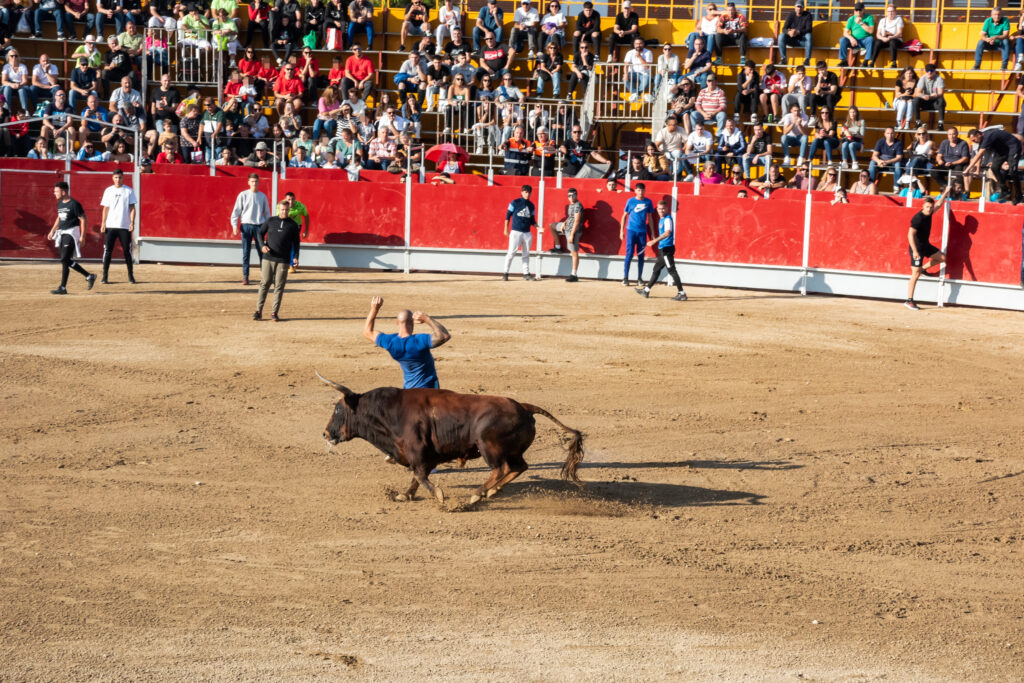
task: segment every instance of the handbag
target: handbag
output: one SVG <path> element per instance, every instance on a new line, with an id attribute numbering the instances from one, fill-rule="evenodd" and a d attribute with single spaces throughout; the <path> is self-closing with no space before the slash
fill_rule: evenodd
<path id="1" fill-rule="evenodd" d="M 28 10 L 22 12 L 16 28 L 16 33 L 20 33 L 31 34 L 32 30 L 30 25 L 28 21 L 27 12 Z"/>
<path id="2" fill-rule="evenodd" d="M 326 41 L 325 48 L 329 50 L 338 50 L 342 49 L 342 34 L 337 28 L 329 27 L 326 32 Z"/>
<path id="3" fill-rule="evenodd" d="M 316 49 L 317 38 L 315 31 L 311 31 L 302 38 L 302 42 L 303 46 L 312 49 Z"/>
<path id="4" fill-rule="evenodd" d="M 909 53 L 914 54 L 919 54 L 923 51 L 923 46 L 922 42 L 918 39 L 914 39 L 907 42 L 904 47 Z"/>

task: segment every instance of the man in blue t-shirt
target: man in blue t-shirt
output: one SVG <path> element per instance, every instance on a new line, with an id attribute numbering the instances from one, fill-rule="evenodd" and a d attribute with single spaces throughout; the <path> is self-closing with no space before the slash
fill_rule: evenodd
<path id="1" fill-rule="evenodd" d="M 656 249 L 658 257 L 651 276 L 647 284 L 634 290 L 645 298 L 649 297 L 651 289 L 657 282 L 661 274 L 666 267 L 678 292 L 672 299 L 676 301 L 686 301 L 687 297 L 684 290 L 674 262 L 675 244 L 674 220 L 669 213 L 669 205 L 664 199 L 658 203 L 657 208 L 659 217 L 658 230 L 658 235 L 646 244 Z"/>
<path id="2" fill-rule="evenodd" d="M 385 334 L 374 330 L 375 319 L 383 303 L 382 297 L 373 297 L 363 333 L 365 337 L 377 346 L 387 350 L 393 359 L 397 361 L 402 369 L 404 377 L 403 389 L 424 388 L 439 388 L 439 383 L 431 350 L 444 344 L 451 338 L 446 328 L 426 314 L 418 311 L 414 313 L 407 310 L 400 311 L 397 316 L 398 334 Z M 431 333 L 413 334 L 413 323 L 425 323 L 431 328 Z"/>
<path id="3" fill-rule="evenodd" d="M 635 196 L 627 201 L 620 223 L 620 240 L 626 239 L 626 250 L 624 262 L 624 271 L 622 283 L 625 287 L 629 285 L 629 270 L 634 250 L 637 254 L 638 267 L 637 278 L 637 286 L 642 286 L 642 274 L 644 262 L 644 254 L 648 236 L 653 234 L 653 219 L 655 211 L 652 201 L 645 197 L 645 183 L 637 183 L 635 187 Z"/>
<path id="4" fill-rule="evenodd" d="M 522 259 L 523 279 L 528 281 L 533 280 L 529 271 L 529 266 L 531 235 L 531 229 L 537 225 L 535 205 L 529 200 L 532 193 L 532 187 L 524 184 L 521 188 L 521 196 L 510 203 L 507 209 L 504 225 L 504 235 L 509 237 L 509 245 L 505 261 L 505 267 L 502 279 L 507 281 L 510 268 L 516 251 L 521 249 Z"/>

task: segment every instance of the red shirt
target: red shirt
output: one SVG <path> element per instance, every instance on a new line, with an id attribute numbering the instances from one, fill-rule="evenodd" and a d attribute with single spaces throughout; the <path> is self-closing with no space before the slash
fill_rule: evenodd
<path id="1" fill-rule="evenodd" d="M 173 161 L 169 160 L 165 152 L 160 152 L 155 159 L 155 163 L 165 163 L 184 164 L 181 154 L 175 154 L 175 157 Z"/>
<path id="2" fill-rule="evenodd" d="M 275 81 L 279 77 L 279 72 L 274 66 L 266 67 L 261 66 L 257 74 L 257 78 L 264 81 L 271 82 Z"/>
<path id="3" fill-rule="evenodd" d="M 330 84 L 336 86 L 340 84 L 340 82 L 345 75 L 345 72 L 344 68 L 339 68 L 335 67 L 337 68 L 332 68 L 329 72 L 328 79 Z"/>
<path id="4" fill-rule="evenodd" d="M 225 97 L 232 97 L 238 95 L 242 86 L 243 85 L 241 81 L 235 82 L 229 82 L 225 84 L 224 93 Z"/>
<path id="5" fill-rule="evenodd" d="M 268 18 L 270 9 L 268 3 L 262 3 L 257 11 L 254 5 L 250 3 L 248 11 L 250 21 L 266 21 Z"/>
<path id="6" fill-rule="evenodd" d="M 320 67 L 318 60 L 313 56 L 310 60 L 313 75 L 315 76 L 319 74 Z M 301 72 L 305 68 L 306 60 L 304 57 L 298 57 L 296 65 L 296 73 Z"/>
<path id="7" fill-rule="evenodd" d="M 302 79 L 295 77 L 288 79 L 285 75 L 281 75 L 275 83 L 274 88 L 275 94 L 284 95 L 301 95 L 304 91 Z"/>
<path id="8" fill-rule="evenodd" d="M 357 82 L 363 80 L 374 73 L 374 67 L 372 61 L 366 57 L 358 58 L 353 55 L 346 60 L 344 69 L 348 77 Z"/>
<path id="9" fill-rule="evenodd" d="M 248 75 L 253 77 L 257 77 L 261 68 L 260 62 L 256 60 L 249 60 L 242 58 L 238 63 L 238 70 L 244 75 Z"/>

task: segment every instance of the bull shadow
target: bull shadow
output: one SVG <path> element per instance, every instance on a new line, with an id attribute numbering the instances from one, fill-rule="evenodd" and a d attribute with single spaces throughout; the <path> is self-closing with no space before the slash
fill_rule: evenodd
<path id="1" fill-rule="evenodd" d="M 721 460 L 692 460 L 666 461 L 664 462 L 616 462 L 584 461 L 580 463 L 579 469 L 614 469 L 618 470 L 643 469 L 665 469 L 674 468 L 751 470 L 780 471 L 799 469 L 805 467 L 788 460 L 755 460 L 743 459 Z M 562 470 L 562 462 L 548 462 L 544 463 L 530 464 L 530 471 Z M 478 466 L 452 471 L 475 472 L 486 474 L 490 472 L 489 468 Z"/>
<path id="2" fill-rule="evenodd" d="M 571 483 L 559 480 L 528 477 L 506 485 L 502 495 L 514 500 L 513 496 L 550 495 L 586 502 L 633 506 L 686 507 L 749 505 L 761 505 L 765 496 L 751 492 L 714 489 L 676 484 L 632 481 L 589 482 L 581 489 Z M 530 507 L 526 503 L 521 507 Z"/>

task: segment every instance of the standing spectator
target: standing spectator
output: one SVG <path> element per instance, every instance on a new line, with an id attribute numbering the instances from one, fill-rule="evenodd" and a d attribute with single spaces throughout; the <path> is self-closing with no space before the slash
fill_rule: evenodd
<path id="1" fill-rule="evenodd" d="M 661 84 L 663 80 L 667 79 L 669 86 L 674 85 L 682 78 L 681 66 L 680 61 L 678 56 L 672 53 L 672 46 L 667 43 L 662 46 L 662 53 L 658 58 L 656 68 L 656 74 L 654 88 L 655 96 L 661 92 Z"/>
<path id="2" fill-rule="evenodd" d="M 715 64 L 722 64 L 723 46 L 738 46 L 740 50 L 740 65 L 747 64 L 747 50 L 749 42 L 747 31 L 748 22 L 745 16 L 737 11 L 734 0 L 728 0 L 726 13 L 719 16 L 717 33 L 715 36 L 714 47 L 716 55 Z"/>
<path id="3" fill-rule="evenodd" d="M 954 126 L 947 131 L 947 138 L 940 144 L 932 171 L 932 177 L 941 188 L 949 185 L 951 180 L 960 179 L 970 160 L 970 145 L 959 137 L 958 129 Z"/>
<path id="4" fill-rule="evenodd" d="M 601 40 L 601 16 L 594 8 L 593 2 L 586 0 L 583 4 L 583 9 L 577 17 L 574 35 L 573 53 L 579 53 L 581 44 L 588 44 L 592 49 L 592 54 L 599 55 Z"/>
<path id="5" fill-rule="evenodd" d="M 403 51 L 405 48 L 405 43 L 408 36 L 422 36 L 429 32 L 430 28 L 428 18 L 428 11 L 422 0 L 412 0 L 406 10 L 401 27 L 400 36 L 400 41 Z"/>
<path id="6" fill-rule="evenodd" d="M 694 41 L 692 49 L 683 64 L 682 71 L 686 73 L 684 77 L 691 80 L 700 88 L 704 87 L 707 79 L 712 72 L 711 59 L 711 53 L 705 46 L 705 39 L 702 37 L 697 37 Z"/>
<path id="7" fill-rule="evenodd" d="M 66 287 L 70 271 L 73 270 L 86 278 L 87 289 L 91 290 L 97 278 L 95 274 L 90 274 L 75 260 L 81 258 L 81 248 L 87 233 L 86 213 L 78 201 L 70 197 L 68 183 L 61 181 L 54 185 L 54 195 L 57 201 L 57 217 L 47 237 L 53 240 L 60 253 L 62 268 L 61 282 L 57 289 L 51 291 L 51 295 L 67 295 Z"/>
<path id="8" fill-rule="evenodd" d="M 896 9 L 894 5 L 890 4 L 885 7 L 885 15 L 879 22 L 875 34 L 874 49 L 870 59 L 874 62 L 883 46 L 888 46 L 891 57 L 891 68 L 898 68 L 898 52 L 903 44 L 902 36 L 904 28 L 904 20 L 896 14 Z"/>
<path id="9" fill-rule="evenodd" d="M 566 282 L 578 282 L 578 273 L 580 240 L 584 227 L 585 220 L 583 204 L 578 200 L 576 188 L 569 188 L 567 192 L 568 204 L 566 208 L 566 218 L 554 227 L 553 234 L 555 246 L 550 253 L 565 253 L 559 242 L 559 235 L 564 236 L 569 251 L 571 255 L 572 271 Z"/>
<path id="10" fill-rule="evenodd" d="M 716 123 L 716 130 L 721 130 L 725 123 L 727 116 L 726 112 L 727 100 L 725 92 L 718 86 L 716 77 L 712 73 L 707 80 L 707 87 L 701 90 L 697 98 L 695 108 L 691 116 L 692 124 L 703 123 L 714 119 Z"/>
<path id="11" fill-rule="evenodd" d="M 869 164 L 868 172 L 873 183 L 875 183 L 878 169 L 892 167 L 894 176 L 894 187 L 897 179 L 901 176 L 901 165 L 903 158 L 903 144 L 895 136 L 895 130 L 891 127 L 887 127 L 884 132 L 884 136 L 877 142 L 872 154 L 872 158 Z"/>
<path id="12" fill-rule="evenodd" d="M 616 15 L 612 31 L 609 37 L 609 52 L 607 62 L 613 62 L 618 61 L 618 48 L 619 44 L 633 45 L 635 38 L 639 37 L 639 15 L 631 10 L 631 0 L 622 0 L 622 11 Z"/>
<path id="13" fill-rule="evenodd" d="M 585 42 L 581 42 L 578 52 L 570 66 L 570 70 L 568 82 L 568 89 L 571 97 L 575 97 L 575 92 L 577 84 L 581 84 L 584 92 L 586 91 L 590 78 L 593 73 L 596 60 L 596 53 L 592 53 L 589 44 Z"/>
<path id="14" fill-rule="evenodd" d="M 504 235 L 509 238 L 509 243 L 502 280 L 507 281 L 513 258 L 517 250 L 521 250 L 523 279 L 529 281 L 534 279 L 530 273 L 529 265 L 531 236 L 531 229 L 538 225 L 536 219 L 536 209 L 530 198 L 532 191 L 532 187 L 528 185 L 522 185 L 520 197 L 512 201 L 507 208 L 504 225 Z"/>
<path id="15" fill-rule="evenodd" d="M 910 185 L 916 176 L 929 176 L 933 165 L 931 160 L 933 155 L 933 143 L 925 126 L 920 126 L 916 132 L 910 148 L 910 158 L 905 167 L 905 174 L 899 179 L 900 183 Z"/>
<path id="16" fill-rule="evenodd" d="M 975 155 L 964 171 L 965 175 L 980 173 L 982 162 L 986 155 L 990 157 L 990 168 L 1000 188 L 1001 196 L 1009 196 L 1012 188 L 1014 197 L 1019 201 L 1020 195 L 1018 169 L 1021 153 L 1021 143 L 1015 136 L 1001 129 L 989 129 L 983 133 L 975 128 L 968 133 L 968 137 L 977 147 Z M 1003 168 L 1004 163 L 1008 166 L 1008 170 Z"/>
<path id="17" fill-rule="evenodd" d="M 811 95 L 811 111 L 816 112 L 819 108 L 824 107 L 828 109 L 832 117 L 835 118 L 835 107 L 841 96 L 841 91 L 837 75 L 827 69 L 827 63 L 823 60 L 819 60 L 816 64 L 816 75 Z"/>
<path id="18" fill-rule="evenodd" d="M 269 4 L 261 0 L 252 0 L 248 6 L 248 21 L 244 46 L 247 50 L 251 46 L 254 32 L 258 30 L 262 36 L 264 48 L 270 45 L 269 17 L 270 11 Z"/>
<path id="19" fill-rule="evenodd" d="M 504 45 L 497 42 L 497 36 L 493 33 L 489 33 L 484 40 L 485 44 L 480 49 L 477 56 L 479 66 L 475 75 L 478 80 L 483 74 L 489 74 L 495 79 L 499 79 L 506 73 L 510 72 L 514 56 L 513 52 Z"/>
<path id="20" fill-rule="evenodd" d="M 525 43 L 529 50 L 528 55 L 530 59 L 534 58 L 538 51 L 538 35 L 540 23 L 540 14 L 532 5 L 530 0 L 522 0 L 519 8 L 514 11 L 513 24 L 510 35 L 510 45 L 512 50 L 518 53 L 523 49 Z"/>
<path id="21" fill-rule="evenodd" d="M 508 175 L 528 175 L 534 145 L 525 136 L 525 128 L 520 124 L 515 124 L 512 130 L 512 135 L 502 143 L 501 148 L 504 154 L 503 174 Z"/>
<path id="22" fill-rule="evenodd" d="M 773 123 L 779 121 L 781 110 L 781 98 L 786 88 L 784 76 L 774 65 L 769 63 L 765 67 L 765 72 L 762 78 L 760 99 L 764 120 L 768 123 Z"/>
<path id="23" fill-rule="evenodd" d="M 282 72 L 275 81 L 274 86 L 275 106 L 280 116 L 282 114 L 287 104 L 291 104 L 296 110 L 302 107 L 302 96 L 305 89 L 301 79 L 296 75 L 294 66 L 288 62 L 284 67 Z M 288 19 L 284 16 L 283 21 Z"/>
<path id="24" fill-rule="evenodd" d="M 487 4 L 479 10 L 472 36 L 473 47 L 474 51 L 479 52 L 485 39 L 493 37 L 495 46 L 500 44 L 503 36 L 503 10 L 498 7 L 497 0 L 488 0 Z"/>
<path id="25" fill-rule="evenodd" d="M 114 246 L 120 242 L 128 273 L 128 279 L 131 284 L 136 284 L 133 274 L 132 230 L 135 223 L 136 213 L 136 197 L 132 188 L 123 184 L 123 171 L 119 168 L 112 172 L 113 185 L 105 189 L 101 201 L 102 212 L 100 232 L 105 235 L 103 259 L 103 269 L 102 284 L 108 284 L 108 273 Z"/>
<path id="26" fill-rule="evenodd" d="M 679 163 L 683 161 L 684 147 L 688 137 L 684 130 L 679 127 L 677 118 L 671 115 L 666 118 L 664 127 L 655 135 L 653 142 L 657 149 L 664 157 L 673 175 L 678 174 L 681 167 Z"/>
<path id="27" fill-rule="evenodd" d="M 629 272 L 634 253 L 636 253 L 638 266 L 636 284 L 637 288 L 642 286 L 644 257 L 648 239 L 652 235 L 655 211 L 652 201 L 645 196 L 645 186 L 643 182 L 635 184 L 634 196 L 627 201 L 620 222 L 620 240 L 626 239 L 626 249 L 622 285 L 629 286 Z"/>
<path id="28" fill-rule="evenodd" d="M 911 261 L 911 275 L 908 285 L 908 297 L 904 304 L 909 310 L 920 310 L 914 299 L 914 295 L 917 282 L 921 274 L 929 268 L 945 262 L 945 254 L 929 242 L 933 216 L 937 208 L 941 205 L 949 192 L 948 186 L 937 200 L 930 197 L 925 197 L 921 210 L 912 217 L 910 227 L 908 231 L 908 251 Z"/>
<path id="29" fill-rule="evenodd" d="M 705 130 L 703 122 L 695 122 L 692 132 L 688 135 L 684 146 L 683 167 L 686 173 L 685 182 L 691 182 L 694 178 L 695 167 L 692 162 L 706 162 L 712 157 L 714 145 L 714 139 L 711 133 Z"/>
<path id="30" fill-rule="evenodd" d="M 771 132 L 766 132 L 762 124 L 754 124 L 753 131 L 742 160 L 743 175 L 748 178 L 752 178 L 751 165 L 764 164 L 766 174 L 771 163 L 772 151 Z"/>
<path id="31" fill-rule="evenodd" d="M 555 175 L 556 167 L 554 156 L 557 150 L 557 147 L 545 127 L 542 126 L 537 128 L 536 137 L 534 144 L 534 160 L 533 170 L 537 172 L 531 175 L 544 176 L 551 176 Z"/>
<path id="32" fill-rule="evenodd" d="M 186 164 L 191 163 L 202 163 L 202 153 L 201 116 L 199 107 L 195 104 L 189 104 L 186 109 L 185 116 L 180 119 L 180 144 L 183 160 Z"/>
<path id="33" fill-rule="evenodd" d="M 90 94 L 97 94 L 97 75 L 96 70 L 89 66 L 87 58 L 82 57 L 78 59 L 78 67 L 72 71 L 70 79 L 70 86 L 69 101 L 73 109 L 77 109 L 80 103 L 86 99 Z"/>
<path id="34" fill-rule="evenodd" d="M 727 119 L 724 128 L 720 130 L 717 148 L 716 165 L 723 166 L 727 164 L 732 164 L 736 161 L 741 159 L 746 150 L 747 146 L 742 130 L 738 128 L 732 119 Z"/>
<path id="35" fill-rule="evenodd" d="M 344 71 L 345 75 L 342 81 L 342 90 L 347 93 L 353 88 L 362 94 L 364 100 L 372 93 L 374 85 L 375 70 L 371 59 L 363 55 L 359 44 L 353 44 L 351 49 L 352 55 L 346 59 Z"/>
<path id="36" fill-rule="evenodd" d="M 780 143 L 785 155 L 784 164 L 791 165 L 790 149 L 795 146 L 799 148 L 799 154 L 796 165 L 801 166 L 806 158 L 808 149 L 808 127 L 809 119 L 797 104 L 793 104 L 786 115 L 781 119 L 782 132 Z"/>
<path id="37" fill-rule="evenodd" d="M 896 129 L 908 129 L 913 111 L 913 100 L 919 79 L 913 69 L 914 68 L 907 66 L 901 73 L 894 86 L 894 101 L 893 105 L 896 115 Z"/>
<path id="38" fill-rule="evenodd" d="M 374 9 L 371 0 L 352 0 L 348 8 L 349 22 L 347 32 L 348 43 L 354 51 L 355 46 L 354 39 L 356 32 L 361 32 L 366 35 L 367 43 L 367 50 L 371 50 L 374 37 L 373 15 Z"/>
<path id="39" fill-rule="evenodd" d="M 692 50 L 697 38 L 702 38 L 709 51 L 714 52 L 716 35 L 718 30 L 720 14 L 717 9 L 716 4 L 712 2 L 705 6 L 704 14 L 696 20 L 695 25 L 696 30 L 688 34 L 686 41 L 687 48 Z"/>
<path id="40" fill-rule="evenodd" d="M 675 238 L 673 218 L 669 214 L 669 207 L 667 201 L 663 200 L 657 204 L 657 211 L 659 218 L 656 237 L 647 242 L 647 246 L 656 249 L 657 259 L 650 278 L 644 287 L 639 287 L 635 290 L 645 298 L 649 297 L 651 289 L 658 281 L 663 270 L 667 268 L 677 292 L 672 301 L 686 301 L 687 297 L 684 290 L 674 262 L 675 247 L 674 242 Z"/>
<path id="41" fill-rule="evenodd" d="M 204 111 L 201 121 L 202 134 L 205 145 L 207 161 L 216 158 L 219 154 L 219 148 L 226 145 L 226 140 L 221 137 L 225 126 L 225 112 L 217 106 L 214 98 L 208 97 L 204 99 Z"/>
<path id="42" fill-rule="evenodd" d="M 811 55 L 813 47 L 812 31 L 813 21 L 810 15 L 804 11 L 804 5 L 803 0 L 797 0 L 794 5 L 794 11 L 787 16 L 777 39 L 777 43 L 782 63 L 786 62 L 787 58 L 786 47 L 802 46 L 804 50 L 803 66 L 809 66 L 811 62 Z"/>
<path id="43" fill-rule="evenodd" d="M 426 104 L 425 111 L 430 112 L 434 110 L 436 101 L 439 110 L 442 99 L 442 93 L 446 93 L 451 79 L 451 73 L 449 67 L 442 62 L 442 56 L 439 54 L 433 54 L 431 61 L 431 65 L 426 72 Z"/>
<path id="44" fill-rule="evenodd" d="M 789 80 L 787 92 L 782 98 L 781 104 L 784 111 L 790 111 L 793 104 L 798 105 L 801 112 L 807 112 L 808 98 L 813 87 L 811 78 L 806 73 L 806 68 L 802 65 L 798 65 Z"/>
<path id="45" fill-rule="evenodd" d="M 435 30 L 435 44 L 436 42 L 435 54 L 441 54 L 445 37 L 451 37 L 454 33 L 454 29 L 461 28 L 461 20 L 462 22 L 461 10 L 458 5 L 451 0 L 444 0 L 444 4 L 438 9 L 438 25 Z"/>
<path id="46" fill-rule="evenodd" d="M 917 126 L 922 125 L 920 111 L 936 111 L 938 115 L 937 129 L 942 130 L 944 126 L 945 105 L 944 92 L 944 79 L 938 74 L 936 64 L 930 63 L 925 66 L 925 75 L 917 82 L 912 103 L 911 116 Z"/>
<path id="47" fill-rule="evenodd" d="M 874 42 L 875 21 L 873 15 L 866 14 L 864 2 L 857 2 L 854 6 L 854 13 L 846 22 L 839 45 L 839 62 L 841 66 L 847 63 L 847 55 L 851 48 L 864 51 L 866 58 L 864 62 L 865 67 L 871 66 Z"/>
<path id="48" fill-rule="evenodd" d="M 551 93 L 553 98 L 558 98 L 560 94 L 561 80 L 561 70 L 563 63 L 563 59 L 555 42 L 549 42 L 545 48 L 545 53 L 542 59 L 537 62 L 535 70 L 536 86 L 536 95 L 543 98 L 544 82 L 548 80 L 551 84 Z"/>
<path id="49" fill-rule="evenodd" d="M 241 192 L 237 197 L 230 218 L 233 236 L 238 236 L 241 228 L 243 285 L 249 285 L 249 272 L 250 254 L 253 241 L 259 242 L 257 232 L 262 224 L 270 217 L 269 202 L 265 194 L 259 190 L 260 177 L 255 173 L 251 173 L 248 178 L 249 189 Z M 261 250 L 257 249 L 258 258 L 262 264 L 263 255 Z M 258 143 L 257 150 L 262 144 L 262 151 L 266 151 L 266 143 Z"/>
<path id="50" fill-rule="evenodd" d="M 814 121 L 814 139 L 810 146 L 808 159 L 813 161 L 819 148 L 823 148 L 825 153 L 825 163 L 830 165 L 833 160 L 833 151 L 840 146 L 835 122 L 829 109 L 822 107 Z"/>
<path id="51" fill-rule="evenodd" d="M 257 248 L 261 256 L 261 279 L 258 292 L 257 307 L 253 315 L 253 321 L 262 320 L 262 311 L 271 282 L 274 288 L 274 297 L 271 320 L 275 322 L 280 322 L 279 313 L 288 274 L 289 263 L 292 259 L 291 254 L 295 254 L 294 264 L 297 264 L 300 246 L 299 229 L 296 223 L 288 217 L 289 204 L 285 201 L 277 203 L 277 215 L 264 221 L 255 233 Z"/>
<path id="52" fill-rule="evenodd" d="M 1001 51 L 1001 69 L 1006 70 L 1008 64 L 1010 52 L 1010 23 L 1008 17 L 1003 16 L 1002 11 L 999 7 L 994 7 L 991 11 L 991 16 L 985 20 L 982 28 L 981 35 L 976 47 L 975 54 L 974 70 L 980 70 L 983 52 L 997 50 Z"/>
<path id="53" fill-rule="evenodd" d="M 550 44 L 554 43 L 559 52 L 564 41 L 564 30 L 566 23 L 566 19 L 564 14 L 561 10 L 561 6 L 558 0 L 550 0 L 548 7 L 548 13 L 541 18 L 540 30 L 544 35 L 544 47 Z"/>
<path id="54" fill-rule="evenodd" d="M 756 123 L 760 93 L 760 77 L 753 61 L 745 61 L 737 76 L 737 90 L 734 102 L 734 114 L 742 119 L 742 114 L 747 113 L 750 123 Z"/>
<path id="55" fill-rule="evenodd" d="M 297 199 L 294 192 L 289 191 L 285 195 L 284 201 L 288 204 L 288 213 L 287 217 L 293 221 L 299 228 L 299 238 L 304 239 L 308 237 L 310 226 L 310 217 L 307 207 Z M 296 248 L 292 249 L 289 261 L 289 273 L 296 273 L 298 266 L 298 239 L 296 242 Z M 315 164 L 310 167 L 316 167 Z"/>

